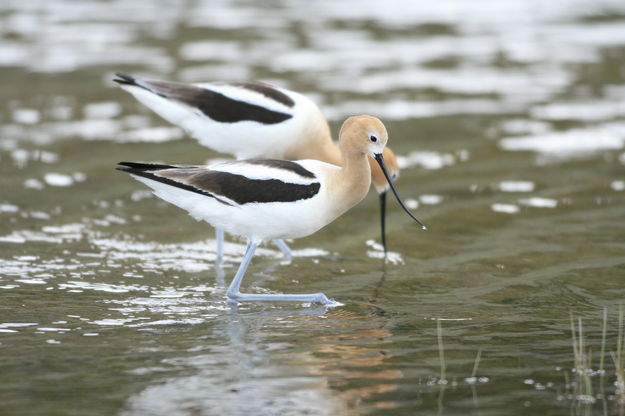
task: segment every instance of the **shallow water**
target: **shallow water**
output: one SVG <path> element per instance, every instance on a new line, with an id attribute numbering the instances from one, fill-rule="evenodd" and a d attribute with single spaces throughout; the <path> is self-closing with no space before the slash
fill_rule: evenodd
<path id="1" fill-rule="evenodd" d="M 410 2 L 273 2 L 260 8 L 257 2 L 10 1 L 0 4 L 0 399 L 2 414 L 237 415 L 361 414 L 378 415 L 622 414 L 624 395 L 617 390 L 615 366 L 608 353 L 617 349 L 618 310 L 625 290 L 625 4 L 621 1 L 441 1 L 423 6 Z M 335 132 L 346 115 L 369 112 L 385 120 L 402 168 L 398 190 L 430 231 L 420 232 L 397 206 L 391 204 L 387 226 L 391 252 L 387 264 L 381 260 L 376 197 L 373 193 L 346 215 L 313 236 L 293 242 L 296 257 L 287 263 L 271 244 L 259 251 L 244 283 L 250 290 L 273 292 L 323 292 L 345 305 L 331 309 L 299 304 L 243 304 L 234 309 L 224 301 L 224 282 L 228 283 L 245 249 L 240 239 L 228 241 L 224 270 L 215 268 L 213 230 L 150 195 L 142 185 L 112 169 L 119 160 L 201 163 L 219 157 L 145 109 L 110 81 L 115 71 L 183 81 L 255 79 L 268 81 L 307 93 L 322 107 Z M 582 318 L 584 350 L 592 349 L 588 385 L 576 374 L 570 318 Z M 601 354 L 602 317 L 607 309 L 606 343 Z"/>

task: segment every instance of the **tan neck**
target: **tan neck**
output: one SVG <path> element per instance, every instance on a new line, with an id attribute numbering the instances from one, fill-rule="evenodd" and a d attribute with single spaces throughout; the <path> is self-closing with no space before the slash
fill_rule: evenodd
<path id="1" fill-rule="evenodd" d="M 322 140 L 317 140 L 317 145 L 311 146 L 299 147 L 297 155 L 294 155 L 293 159 L 311 159 L 318 160 L 338 166 L 343 166 L 343 158 L 339 146 L 334 142 L 331 139 L 328 132 L 327 138 Z M 376 170 L 381 170 L 372 158 L 366 156 L 366 159 L 369 164 L 372 174 L 374 169 Z M 379 175 L 381 183 L 379 186 L 376 182 L 376 187 L 386 185 L 386 180 L 380 171 L 378 177 Z M 326 135 L 321 135 L 320 138 Z"/>
<path id="2" fill-rule="evenodd" d="M 285 152 L 284 158 L 291 160 L 311 159 L 318 160 L 340 166 L 342 161 L 340 151 L 338 147 L 332 140 L 330 126 L 318 110 L 310 113 L 310 117 L 302 131 L 303 135 L 296 140 L 293 140 L 293 144 L 291 148 Z"/>
<path id="3" fill-rule="evenodd" d="M 337 166 L 343 166 L 343 159 L 340 148 L 331 140 L 327 140 L 317 146 L 308 148 L 308 153 L 306 157 L 310 159 L 320 160 Z"/>
<path id="4" fill-rule="evenodd" d="M 343 149 L 335 145 L 341 158 L 340 169 L 333 172 L 333 174 L 329 179 L 329 185 L 333 190 L 333 212 L 337 217 L 345 212 L 362 200 L 366 195 L 369 189 L 371 182 L 371 173 L 370 166 L 368 162 L 368 156 L 359 151 Z"/>
<path id="5" fill-rule="evenodd" d="M 306 146 L 301 146 L 300 141 L 294 141 L 295 146 L 283 155 L 287 159 L 295 160 L 308 159 L 319 160 L 342 168 L 338 171 L 334 170 L 328 180 L 332 183 L 334 206 L 331 214 L 335 218 L 341 215 L 363 199 L 366 195 L 371 185 L 372 177 L 372 167 L 379 169 L 372 159 L 366 155 L 353 149 L 343 149 L 332 140 L 330 128 L 327 122 L 319 112 L 311 112 L 317 117 L 312 117 L 305 130 L 306 138 L 300 139 Z"/>

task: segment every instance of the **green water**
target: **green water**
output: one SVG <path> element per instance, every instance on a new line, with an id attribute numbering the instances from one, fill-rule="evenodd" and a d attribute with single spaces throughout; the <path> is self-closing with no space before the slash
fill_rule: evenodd
<path id="1" fill-rule="evenodd" d="M 0 415 L 414 415 L 498 415 L 623 414 L 625 396 L 619 392 L 612 353 L 617 349 L 618 313 L 625 285 L 625 8 L 620 1 L 501 2 L 447 0 L 436 4 L 343 2 L 202 2 L 67 1 L 3 2 L 0 12 Z M 225 289 L 243 254 L 244 242 L 230 238 L 223 270 L 215 269 L 214 230 L 150 195 L 142 185 L 113 169 L 121 159 L 195 164 L 220 157 L 155 116 L 110 82 L 115 71 L 189 82 L 248 79 L 268 81 L 303 92 L 315 100 L 329 118 L 334 134 L 346 116 L 368 112 L 384 120 L 402 167 L 397 189 L 430 230 L 422 233 L 395 203 L 390 205 L 387 222 L 390 262 L 380 260 L 377 198 L 373 191 L 362 203 L 313 236 L 291 242 L 296 256 L 288 263 L 271 244 L 258 251 L 243 286 L 249 291 L 323 292 L 345 305 L 333 309 L 295 304 L 242 304 L 236 309 L 225 303 Z M 582 318 L 584 350 L 590 359 L 587 385 L 575 370 L 570 318 Z M 602 357 L 602 313 L 607 310 L 605 349 Z"/>

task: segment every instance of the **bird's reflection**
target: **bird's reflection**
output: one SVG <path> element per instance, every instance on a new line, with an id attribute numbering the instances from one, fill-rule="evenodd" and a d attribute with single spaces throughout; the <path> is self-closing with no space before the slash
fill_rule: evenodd
<path id="1" fill-rule="evenodd" d="M 362 413 L 364 406 L 393 407 L 395 403 L 388 401 L 376 401 L 375 396 L 395 390 L 402 375 L 401 371 L 388 366 L 390 333 L 387 328 L 388 320 L 382 315 L 368 313 L 369 307 L 347 309 L 341 308 L 327 309 L 323 306 L 279 305 L 245 303 L 228 305 L 224 313 L 216 317 L 210 334 L 203 340 L 207 344 L 200 354 L 175 358 L 176 363 L 185 367 L 184 375 L 172 377 L 148 387 L 128 400 L 129 415 L 149 410 L 153 414 L 164 414 L 177 406 L 192 409 L 199 414 L 312 414 L 329 415 Z"/>

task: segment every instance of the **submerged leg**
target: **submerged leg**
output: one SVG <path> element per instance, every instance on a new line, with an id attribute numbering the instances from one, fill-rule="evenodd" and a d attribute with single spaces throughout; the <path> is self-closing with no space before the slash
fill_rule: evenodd
<path id="1" fill-rule="evenodd" d="M 291 250 L 285 242 L 281 239 L 274 239 L 273 242 L 283 253 L 286 259 L 290 260 L 292 256 L 292 252 Z"/>
<path id="2" fill-rule="evenodd" d="M 221 263 L 216 263 L 215 266 L 215 274 L 216 282 L 218 287 L 225 287 L 225 273 Z"/>
<path id="3" fill-rule="evenodd" d="M 385 217 L 386 195 L 386 191 L 379 194 L 379 200 L 381 219 L 381 240 L 384 252 L 385 259 L 387 255 L 387 250 L 385 230 Z"/>
<path id="4" fill-rule="evenodd" d="M 249 242 L 245 254 L 237 272 L 230 285 L 227 291 L 227 296 L 229 300 L 234 302 L 247 301 L 291 301 L 313 303 L 320 303 L 331 306 L 339 305 L 338 303 L 327 298 L 323 293 L 307 294 L 246 294 L 240 292 L 240 286 L 243 278 L 251 262 L 253 256 L 258 244 L 253 242 Z"/>
<path id="5" fill-rule="evenodd" d="M 221 229 L 217 228 L 215 229 L 216 249 L 217 263 L 222 263 L 223 261 L 223 251 L 224 235 L 224 231 Z"/>

